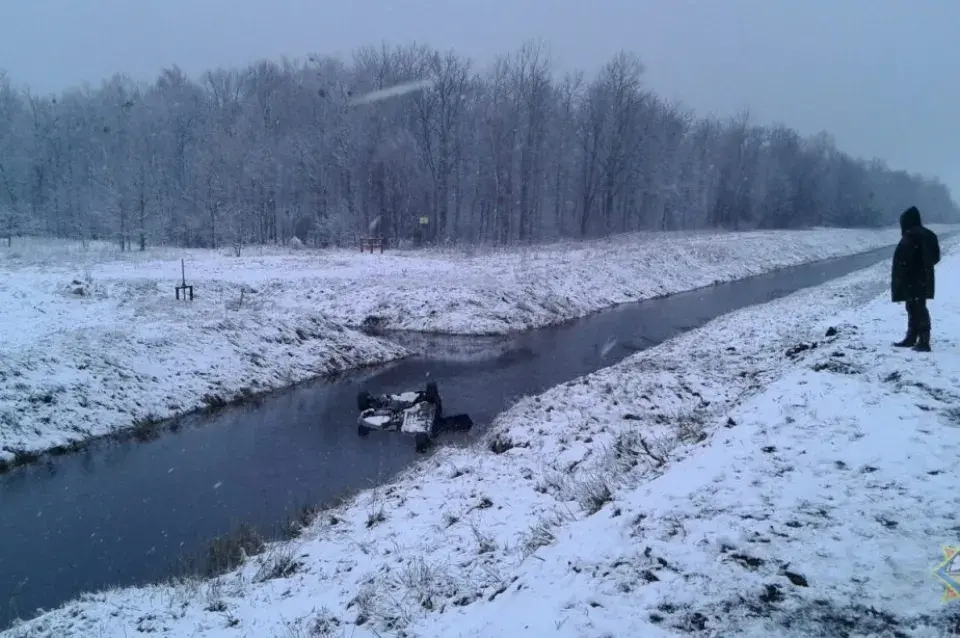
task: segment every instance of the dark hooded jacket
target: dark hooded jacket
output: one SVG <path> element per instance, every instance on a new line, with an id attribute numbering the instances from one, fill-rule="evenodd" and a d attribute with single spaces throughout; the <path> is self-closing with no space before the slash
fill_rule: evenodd
<path id="1" fill-rule="evenodd" d="M 893 302 L 902 302 L 915 299 L 934 299 L 935 281 L 934 267 L 940 260 L 940 248 L 937 235 L 922 225 L 920 213 L 916 207 L 909 207 L 900 217 L 902 237 L 895 250 L 892 265 L 891 288 Z"/>

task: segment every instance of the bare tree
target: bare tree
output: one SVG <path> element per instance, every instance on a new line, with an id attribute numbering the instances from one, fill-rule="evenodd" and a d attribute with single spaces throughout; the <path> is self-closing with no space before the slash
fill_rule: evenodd
<path id="1" fill-rule="evenodd" d="M 25 174 L 26 164 L 24 157 L 28 149 L 25 137 L 26 130 L 25 123 L 26 119 L 25 106 L 4 72 L 0 72 L 0 228 L 6 239 L 8 246 L 12 244 L 13 236 L 20 231 L 24 216 L 22 192 L 22 185 L 26 178 Z"/>
<path id="2" fill-rule="evenodd" d="M 844 154 L 827 133 L 805 138 L 785 125 L 759 126 L 745 112 L 725 120 L 697 117 L 681 105 L 665 102 L 643 86 L 643 64 L 635 55 L 621 51 L 590 78 L 581 71 L 555 78 L 546 46 L 533 40 L 481 70 L 453 51 L 440 52 L 422 45 L 363 47 L 348 61 L 327 57 L 259 62 L 243 69 L 215 69 L 194 81 L 176 67 L 163 70 L 153 83 L 139 84 L 117 75 L 99 86 L 46 97 L 14 88 L 8 76 L 0 74 L 0 233 L 10 244 L 19 232 L 115 241 L 122 250 L 155 242 L 217 247 L 226 243 L 283 242 L 294 236 L 317 245 L 349 241 L 372 227 L 392 241 L 419 238 L 441 241 L 510 243 L 536 241 L 559 236 L 586 237 L 640 229 L 761 228 L 891 224 L 906 206 L 917 204 L 931 221 L 958 220 L 960 211 L 943 182 Z M 381 99 L 362 97 L 377 90 Z"/>

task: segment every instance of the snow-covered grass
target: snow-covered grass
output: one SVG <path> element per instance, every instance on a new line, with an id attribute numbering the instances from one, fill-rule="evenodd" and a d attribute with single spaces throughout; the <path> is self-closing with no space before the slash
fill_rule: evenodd
<path id="1" fill-rule="evenodd" d="M 427 251 L 389 251 L 381 255 L 342 250 L 317 251 L 247 247 L 239 258 L 229 248 L 217 251 L 159 248 L 121 253 L 105 242 L 80 243 L 22 238 L 0 252 L 0 464 L 168 418 L 196 408 L 279 388 L 321 374 L 401 357 L 409 350 L 353 331 L 375 316 L 380 327 L 467 334 L 500 333 L 561 321 L 619 303 L 671 293 L 819 259 L 867 250 L 895 242 L 897 230 L 814 229 L 809 231 L 732 233 L 645 233 L 583 243 L 568 242 L 515 250 Z M 180 259 L 185 259 L 187 282 L 196 286 L 194 302 L 175 302 L 173 289 L 181 276 Z"/>
<path id="2" fill-rule="evenodd" d="M 371 255 L 348 250 L 296 251 L 262 247 L 247 250 L 239 259 L 228 249 L 218 251 L 159 248 L 141 252 L 118 253 L 107 244 L 91 244 L 87 253 L 72 246 L 62 252 L 47 244 L 34 250 L 28 245 L 0 250 L 0 266 L 26 280 L 28 273 L 50 272 L 63 278 L 65 268 L 74 279 L 86 273 L 97 281 L 142 280 L 162 282 L 164 298 L 172 296 L 174 283 L 180 280 L 180 258 L 185 258 L 188 282 L 197 284 L 200 296 L 218 296 L 219 290 L 207 291 L 208 281 L 238 288 L 242 285 L 270 286 L 255 294 L 282 307 L 308 305 L 331 320 L 359 328 L 368 317 L 380 318 L 380 327 L 454 334 L 502 334 L 570 319 L 620 303 L 683 291 L 816 260 L 859 252 L 897 243 L 900 229 L 891 228 L 878 230 L 828 229 L 734 233 L 641 233 L 588 242 L 564 242 L 513 249 L 390 251 Z M 43 320 L 24 307 L 22 320 Z"/>
<path id="3" fill-rule="evenodd" d="M 22 270 L 0 274 L 0 323 L 3 329 L 0 362 L 0 463 L 128 428 L 146 427 L 162 419 L 203 407 L 215 407 L 321 375 L 398 358 L 408 352 L 401 347 L 346 328 L 320 314 L 310 303 L 279 303 L 271 298 L 272 283 L 249 286 L 214 280 L 205 281 L 197 298 L 191 303 L 174 303 L 172 285 L 145 273 L 106 275 L 95 270 L 80 274 L 65 266 L 32 271 Z"/>
<path id="4" fill-rule="evenodd" d="M 960 543 L 953 471 L 960 447 L 960 300 L 947 283 L 934 305 L 934 354 L 892 349 L 904 326 L 903 307 L 888 303 L 886 263 L 826 285 L 735 313 L 613 366 L 519 402 L 496 420 L 479 447 L 445 447 L 389 485 L 362 493 L 343 506 L 324 512 L 295 541 L 272 544 L 237 570 L 215 579 L 94 593 L 5 633 L 12 637 L 126 636 L 141 633 L 202 638 L 308 636 L 653 636 L 698 635 L 944 636 L 960 616 L 939 604 L 943 588 L 932 575 L 944 545 Z M 943 283 L 960 277 L 960 257 L 950 254 L 960 242 L 950 241 L 938 274 Z"/>

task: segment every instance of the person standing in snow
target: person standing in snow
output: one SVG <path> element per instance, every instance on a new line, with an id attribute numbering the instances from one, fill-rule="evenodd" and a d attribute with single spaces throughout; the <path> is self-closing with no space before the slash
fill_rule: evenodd
<path id="1" fill-rule="evenodd" d="M 892 263 L 891 285 L 892 299 L 894 303 L 905 302 L 908 319 L 908 328 L 906 336 L 903 340 L 894 344 L 898 347 L 909 347 L 921 352 L 930 352 L 931 319 L 926 301 L 934 299 L 935 283 L 934 266 L 940 262 L 940 249 L 938 237 L 935 233 L 922 225 L 920 212 L 914 205 L 901 213 L 900 222 L 902 237 L 895 250 Z"/>

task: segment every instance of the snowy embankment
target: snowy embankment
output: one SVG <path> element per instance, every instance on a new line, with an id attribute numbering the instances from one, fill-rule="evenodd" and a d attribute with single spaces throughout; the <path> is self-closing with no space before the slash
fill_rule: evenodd
<path id="1" fill-rule="evenodd" d="M 11 637 L 127 636 L 137 633 L 204 638 L 307 636 L 649 636 L 708 635 L 943 636 L 951 617 L 940 606 L 941 587 L 932 574 L 944 544 L 959 543 L 953 470 L 960 447 L 960 300 L 946 284 L 934 305 L 934 354 L 895 350 L 890 342 L 903 335 L 903 308 L 886 302 L 886 263 L 826 285 L 735 313 L 613 366 L 522 401 L 496 420 L 480 449 L 445 447 L 389 485 L 360 494 L 347 505 L 323 513 L 292 542 L 274 544 L 236 571 L 212 581 L 193 581 L 93 594 L 6 632 Z M 960 278 L 960 257 L 948 254 L 960 242 L 950 241 L 938 277 L 946 283 Z"/>
<path id="2" fill-rule="evenodd" d="M 85 277 L 70 267 L 51 266 L 41 270 L 21 269 L 0 274 L 0 299 L 3 330 L 0 361 L 0 465 L 118 431 L 148 427 L 165 418 L 206 407 L 213 408 L 318 376 L 398 358 L 407 353 L 399 346 L 347 329 L 308 306 L 280 305 L 270 298 L 270 282 L 262 282 L 262 294 L 241 294 L 239 285 L 210 279 L 200 284 L 197 298 L 189 304 L 173 301 L 173 284 L 144 272 L 107 274 L 91 265 Z"/>
<path id="3" fill-rule="evenodd" d="M 354 259 L 324 273 L 308 291 L 328 316 L 352 326 L 372 325 L 388 329 L 467 335 L 500 335 L 562 322 L 617 305 L 735 280 L 817 260 L 863 252 L 897 243 L 900 229 L 867 230 L 843 229 L 817 229 L 801 231 L 763 231 L 739 233 L 636 233 L 601 241 L 567 242 L 500 251 L 477 252 L 471 256 L 436 253 L 385 254 L 377 260 L 366 259 L 358 269 Z"/>
<path id="4" fill-rule="evenodd" d="M 818 259 L 868 250 L 895 242 L 896 230 L 822 230 L 725 234 L 636 234 L 603 241 L 561 244 L 469 256 L 435 251 L 389 252 L 374 255 L 348 251 L 250 251 L 238 258 L 227 251 L 157 249 L 119 254 L 112 245 L 93 244 L 83 251 L 78 245 L 18 240 L 0 253 L 0 463 L 143 425 L 196 409 L 276 389 L 319 375 L 402 357 L 408 350 L 354 331 L 370 317 L 381 317 L 383 327 L 468 334 L 501 333 L 573 318 L 617 303 L 670 293 Z M 193 302 L 175 302 L 174 287 L 181 279 L 180 258 L 185 260 L 187 284 L 196 285 Z"/>

